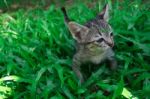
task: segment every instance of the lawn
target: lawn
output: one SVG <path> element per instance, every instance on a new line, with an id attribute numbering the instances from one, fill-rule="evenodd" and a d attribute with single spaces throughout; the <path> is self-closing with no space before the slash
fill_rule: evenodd
<path id="1" fill-rule="evenodd" d="M 15 99 L 85 99 L 132 99 L 150 99 L 150 10 L 149 3 L 143 0 L 117 0 L 112 2 L 108 1 L 111 6 L 111 17 L 109 22 L 113 28 L 114 32 L 115 40 L 115 45 L 114 50 L 116 55 L 116 59 L 118 63 L 118 67 L 116 72 L 111 71 L 106 64 L 102 64 L 97 71 L 90 71 L 93 72 L 87 80 L 81 85 L 78 84 L 78 81 L 74 73 L 71 68 L 72 58 L 75 52 L 75 44 L 73 39 L 67 27 L 64 22 L 63 15 L 58 5 L 52 4 L 46 10 L 41 8 L 27 9 L 21 9 L 14 11 L 3 13 L 0 14 L 0 99 L 6 99 L 4 98 Z M 100 1 L 96 1 L 94 6 L 90 7 L 85 3 L 78 1 L 79 2 L 72 3 L 71 6 L 67 6 L 67 10 L 69 17 L 79 23 L 83 24 L 89 20 L 95 17 L 101 10 L 104 5 Z M 92 90 L 92 85 L 97 85 L 98 90 Z M 90 0 L 86 2 L 92 2 Z"/>

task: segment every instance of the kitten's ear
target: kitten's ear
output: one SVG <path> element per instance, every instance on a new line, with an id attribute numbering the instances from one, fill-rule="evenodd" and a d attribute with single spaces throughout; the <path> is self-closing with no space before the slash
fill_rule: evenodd
<path id="1" fill-rule="evenodd" d="M 99 15 L 100 17 L 101 18 L 108 22 L 109 20 L 109 11 L 110 9 L 108 4 L 106 5 L 105 5 L 102 11 Z"/>
<path id="2" fill-rule="evenodd" d="M 70 31 L 74 39 L 78 41 L 76 42 L 83 42 L 83 38 L 85 37 L 89 30 L 86 26 L 81 25 L 75 22 L 69 22 L 68 25 Z"/>

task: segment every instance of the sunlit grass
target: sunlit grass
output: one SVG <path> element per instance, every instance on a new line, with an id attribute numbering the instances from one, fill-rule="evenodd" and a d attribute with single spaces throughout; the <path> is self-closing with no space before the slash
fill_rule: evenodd
<path id="1" fill-rule="evenodd" d="M 131 98 L 136 99 L 136 97 L 140 99 L 149 98 L 150 88 L 150 19 L 150 13 L 147 8 L 147 4 L 143 3 L 139 0 L 131 1 L 127 0 L 123 2 L 115 2 L 112 6 L 110 23 L 113 27 L 115 38 L 115 45 L 114 50 L 116 54 L 116 58 L 118 63 L 118 67 L 117 72 L 113 73 L 105 64 L 92 74 L 82 86 L 78 85 L 78 81 L 75 76 L 71 68 L 72 57 L 75 51 L 75 46 L 74 41 L 71 36 L 67 28 L 64 23 L 63 16 L 59 8 L 54 6 L 55 5 L 50 6 L 48 10 L 36 9 L 26 11 L 26 10 L 21 9 L 15 12 L 1 14 L 0 19 L 0 98 L 14 98 L 18 99 L 22 98 L 29 99 L 27 98 L 39 99 L 43 98 L 48 99 L 51 97 L 53 99 L 79 99 L 85 97 L 88 99 L 96 98 L 113 99 L 120 98 L 118 99 Z M 88 20 L 94 18 L 101 8 L 101 3 L 97 3 L 97 6 L 89 9 L 84 3 L 74 4 L 75 5 L 66 8 L 71 19 L 83 24 Z M 100 90 L 95 91 L 91 91 L 91 87 L 96 84 Z M 105 94 L 107 91 L 109 94 Z"/>

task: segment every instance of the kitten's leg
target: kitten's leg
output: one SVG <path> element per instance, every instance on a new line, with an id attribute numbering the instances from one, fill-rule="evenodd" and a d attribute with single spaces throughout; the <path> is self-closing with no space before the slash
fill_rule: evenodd
<path id="1" fill-rule="evenodd" d="M 109 49 L 107 53 L 107 59 L 109 63 L 110 67 L 112 70 L 116 70 L 117 68 L 117 62 L 115 58 L 115 54 L 112 49 Z"/>
<path id="2" fill-rule="evenodd" d="M 109 64 L 111 69 L 114 70 L 118 69 L 117 68 L 117 61 L 116 61 L 114 56 L 110 56 L 112 57 L 108 57 Z"/>
<path id="3" fill-rule="evenodd" d="M 75 55 L 73 58 L 73 63 L 72 68 L 76 75 L 80 81 L 80 83 L 83 83 L 84 81 L 83 76 L 80 70 L 81 62 L 79 60 Z"/>

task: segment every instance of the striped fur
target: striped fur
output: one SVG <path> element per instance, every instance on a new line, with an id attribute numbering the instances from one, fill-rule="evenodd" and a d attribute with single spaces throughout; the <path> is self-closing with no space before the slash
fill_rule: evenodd
<path id="1" fill-rule="evenodd" d="M 112 28 L 111 27 L 108 23 L 108 6 L 105 6 L 102 12 L 94 19 L 87 22 L 86 24 L 82 25 L 77 23 L 70 20 L 66 12 L 65 8 L 62 8 L 62 12 L 64 13 L 64 18 L 73 37 L 76 40 L 77 44 L 77 49 L 76 53 L 73 58 L 73 61 L 72 68 L 75 73 L 79 79 L 81 83 L 84 82 L 83 76 L 81 72 L 80 67 L 83 63 L 90 62 L 94 63 L 95 64 L 99 64 L 106 59 L 110 61 L 111 68 L 114 69 L 116 66 L 116 62 L 114 58 L 114 53 L 112 49 L 112 48 L 114 44 L 112 32 Z M 107 11 L 107 16 L 106 14 Z"/>

